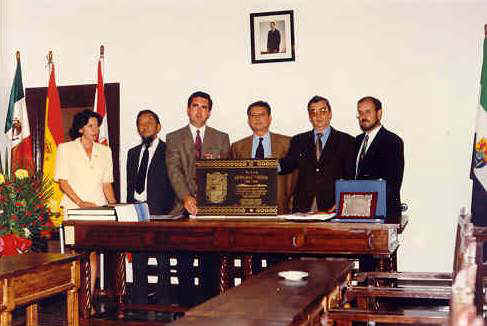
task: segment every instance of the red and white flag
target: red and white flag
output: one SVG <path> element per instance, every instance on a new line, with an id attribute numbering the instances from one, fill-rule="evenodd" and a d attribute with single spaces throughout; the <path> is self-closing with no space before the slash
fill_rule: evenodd
<path id="1" fill-rule="evenodd" d="M 103 48 L 101 48 L 100 58 L 98 62 L 98 74 L 94 105 L 94 109 L 102 118 L 102 122 L 100 126 L 99 136 L 98 138 L 98 142 L 105 145 L 109 145 L 108 128 L 107 122 L 106 105 L 105 95 L 104 91 L 103 72 L 104 61 Z"/>

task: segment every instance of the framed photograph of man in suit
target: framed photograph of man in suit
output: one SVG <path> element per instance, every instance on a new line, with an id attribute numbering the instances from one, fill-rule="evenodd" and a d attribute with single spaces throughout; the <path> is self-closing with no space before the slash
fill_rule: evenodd
<path id="1" fill-rule="evenodd" d="M 295 61 L 294 32 L 294 17 L 292 9 L 286 11 L 282 11 L 255 13 L 250 13 L 251 55 L 251 63 L 257 63 L 291 61 Z"/>

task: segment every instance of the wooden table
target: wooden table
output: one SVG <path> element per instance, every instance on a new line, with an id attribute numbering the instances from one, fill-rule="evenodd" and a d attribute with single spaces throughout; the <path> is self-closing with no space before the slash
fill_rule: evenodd
<path id="1" fill-rule="evenodd" d="M 18 306 L 28 304 L 27 310 L 26 325 L 31 326 L 38 325 L 38 307 L 36 301 L 49 296 L 63 292 L 67 292 L 67 321 L 70 326 L 79 324 L 78 297 L 78 290 L 80 283 L 80 255 L 71 254 L 69 255 L 46 253 L 30 253 L 16 256 L 0 257 L 0 280 L 1 284 L 0 307 L 1 311 L 0 320 L 0 326 L 12 325 L 12 311 Z"/>
<path id="2" fill-rule="evenodd" d="M 297 325 L 319 325 L 321 314 L 333 300 L 340 300 L 342 289 L 350 277 L 353 263 L 345 259 L 317 259 L 315 260 L 296 260 L 286 261 L 272 267 L 257 275 L 240 285 L 225 292 L 186 312 L 185 316 L 174 323 L 175 326 L 192 325 Z M 278 276 L 279 272 L 289 270 L 309 272 L 309 276 L 305 280 L 293 281 L 286 280 Z"/>
<path id="3" fill-rule="evenodd" d="M 65 221 L 66 243 L 73 246 L 75 250 L 81 252 L 95 250 L 108 253 L 116 253 L 117 261 L 113 274 L 116 280 L 114 287 L 115 295 L 119 297 L 119 301 L 122 305 L 125 291 L 125 281 L 124 252 L 131 251 L 218 253 L 222 258 L 221 266 L 225 266 L 225 253 L 243 253 L 247 254 L 266 253 L 277 253 L 295 255 L 340 255 L 367 256 L 376 259 L 376 270 L 387 271 L 396 270 L 396 252 L 399 245 L 398 234 L 402 232 L 408 221 L 406 216 L 396 223 L 375 224 L 369 223 L 334 223 L 312 222 L 292 222 L 280 220 L 188 220 L 145 222 L 81 221 Z M 220 268 L 220 293 L 231 287 L 225 273 L 225 268 Z M 90 295 L 86 295 L 87 300 L 82 301 L 82 316 L 88 317 Z M 88 265 L 82 264 L 82 275 L 89 277 Z M 84 291 L 90 290 L 83 286 Z"/>

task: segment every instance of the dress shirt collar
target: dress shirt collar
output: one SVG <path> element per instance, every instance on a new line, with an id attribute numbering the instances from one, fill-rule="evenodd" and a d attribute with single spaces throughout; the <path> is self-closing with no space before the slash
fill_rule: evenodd
<path id="1" fill-rule="evenodd" d="M 322 134 L 321 138 L 322 142 L 322 146 L 324 147 L 331 132 L 331 127 L 329 126 L 326 128 L 325 128 Z M 319 132 L 318 131 L 314 129 L 313 132 L 313 139 L 315 143 L 316 141 L 316 139 Z"/>
<path id="2" fill-rule="evenodd" d="M 193 139 L 193 143 L 195 141 L 196 137 L 196 130 L 200 130 L 200 135 L 202 142 L 204 142 L 204 138 L 206 127 L 206 125 L 202 126 L 201 128 L 197 128 L 190 123 L 189 126 L 190 129 L 192 134 Z"/>
<path id="3" fill-rule="evenodd" d="M 271 147 L 271 141 L 270 132 L 267 132 L 266 134 L 262 136 L 258 136 L 254 134 L 252 137 L 252 158 L 254 158 L 256 154 L 256 152 L 259 142 L 259 138 L 263 137 L 262 145 L 263 143 L 264 152 L 264 156 L 265 158 L 270 157 L 272 156 Z"/>

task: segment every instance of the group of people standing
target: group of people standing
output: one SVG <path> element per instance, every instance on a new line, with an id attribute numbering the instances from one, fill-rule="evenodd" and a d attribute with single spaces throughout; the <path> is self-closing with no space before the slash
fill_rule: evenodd
<path id="1" fill-rule="evenodd" d="M 188 125 L 168 134 L 165 143 L 157 137 L 162 125 L 156 112 L 148 110 L 140 111 L 137 120 L 138 131 L 143 140 L 141 144 L 129 150 L 127 164 L 127 201 L 147 201 L 152 214 L 179 214 L 186 212 L 192 215 L 197 215 L 195 160 L 216 158 L 225 159 L 252 159 L 279 158 L 277 197 L 279 214 L 316 210 L 322 211 L 335 209 L 335 181 L 339 179 L 384 179 L 386 183 L 388 217 L 400 216 L 401 207 L 400 192 L 404 167 L 404 147 L 401 138 L 381 126 L 382 104 L 377 98 L 365 97 L 359 100 L 357 106 L 357 118 L 363 133 L 355 138 L 330 126 L 332 109 L 328 99 L 315 95 L 308 103 L 308 117 L 314 129 L 291 137 L 270 132 L 272 117 L 270 105 L 263 101 L 252 103 L 247 109 L 248 122 L 253 134 L 230 145 L 229 135 L 206 125 L 212 109 L 212 99 L 206 92 L 195 92 L 189 97 L 187 105 Z M 144 163 L 144 154 L 147 150 L 150 164 L 148 169 Z M 142 192 L 138 192 L 136 185 L 145 179 L 146 187 L 141 187 Z"/>
<path id="2" fill-rule="evenodd" d="M 333 210 L 335 203 L 335 181 L 339 179 L 385 179 L 387 186 L 387 211 L 389 216 L 398 216 L 401 207 L 400 192 L 404 167 L 404 151 L 402 138 L 382 127 L 381 120 L 383 111 L 381 102 L 373 97 L 365 97 L 359 100 L 357 106 L 357 118 L 363 133 L 354 138 L 346 133 L 337 130 L 331 126 L 332 109 L 328 99 L 316 95 L 307 103 L 308 117 L 314 129 L 291 137 L 270 132 L 272 117 L 270 104 L 263 101 L 253 102 L 247 109 L 248 122 L 253 134 L 230 145 L 229 135 L 206 125 L 212 111 L 212 98 L 206 93 L 198 91 L 189 96 L 187 105 L 188 125 L 168 134 L 165 142 L 158 138 L 162 123 L 155 111 L 143 110 L 138 113 L 136 123 L 142 142 L 128 151 L 127 164 L 127 202 L 147 202 L 151 213 L 157 215 L 186 213 L 197 215 L 195 168 L 194 160 L 215 158 L 226 159 L 252 159 L 279 158 L 278 197 L 279 213 Z M 101 118 L 91 110 L 85 110 L 74 117 L 70 135 L 73 140 L 59 146 L 55 178 L 65 195 L 61 204 L 66 208 L 98 206 L 114 202 L 111 149 L 96 142 Z"/>
<path id="3" fill-rule="evenodd" d="M 399 216 L 401 211 L 400 191 L 404 167 L 404 150 L 402 138 L 382 127 L 381 122 L 383 109 L 380 101 L 373 97 L 365 97 L 359 100 L 357 106 L 357 119 L 363 132 L 355 138 L 330 126 L 333 110 L 328 99 L 315 95 L 307 104 L 307 113 L 313 129 L 291 137 L 270 132 L 272 118 L 270 105 L 263 101 L 254 102 L 247 107 L 247 119 L 253 134 L 230 145 L 229 135 L 206 125 L 212 111 L 212 100 L 209 94 L 199 91 L 189 97 L 187 104 L 188 125 L 168 134 L 165 142 L 158 137 L 161 127 L 161 121 L 155 111 L 143 110 L 138 113 L 136 123 L 142 142 L 128 151 L 127 162 L 127 202 L 147 202 L 151 214 L 155 215 L 188 213 L 197 216 L 195 161 L 202 159 L 254 159 L 275 158 L 279 159 L 277 187 L 278 210 L 280 214 L 295 212 L 326 211 L 335 209 L 335 181 L 339 179 L 382 179 L 386 180 L 387 213 L 389 217 Z M 73 140 L 59 146 L 58 151 L 55 179 L 64 193 L 63 205 L 68 208 L 75 207 L 92 207 L 116 202 L 111 184 L 113 180 L 111 152 L 109 148 L 96 142 L 101 118 L 94 112 L 85 110 L 74 117 L 70 135 Z"/>

